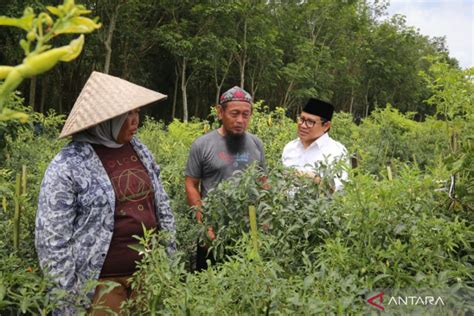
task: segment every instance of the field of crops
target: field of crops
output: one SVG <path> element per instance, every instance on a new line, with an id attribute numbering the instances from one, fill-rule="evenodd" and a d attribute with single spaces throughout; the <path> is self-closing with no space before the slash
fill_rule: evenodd
<path id="1" fill-rule="evenodd" d="M 142 242 L 146 255 L 134 279 L 134 286 L 140 294 L 126 306 L 136 314 L 164 313 L 173 315 L 272 314 L 362 313 L 368 310 L 367 295 L 377 289 L 401 289 L 412 288 L 439 289 L 466 296 L 473 285 L 474 190 L 473 167 L 474 158 L 472 109 L 449 120 L 439 116 L 418 122 L 390 107 L 376 111 L 357 126 L 350 115 L 339 112 L 333 120 L 331 136 L 344 144 L 357 160 L 357 167 L 349 169 L 350 179 L 344 191 L 331 195 L 325 182 L 319 186 L 293 176 L 281 167 L 279 160 L 283 146 L 296 136 L 294 123 L 280 108 L 272 111 L 259 102 L 250 129 L 264 141 L 268 166 L 269 188 L 262 188 L 256 170 L 250 170 L 220 185 L 205 202 L 205 222 L 216 227 L 217 238 L 212 246 L 220 263 L 200 273 L 192 273 L 193 254 L 198 236 L 205 237 L 203 226 L 196 223 L 185 201 L 184 168 L 190 146 L 195 138 L 216 126 L 214 119 L 184 123 L 176 120 L 169 125 L 147 118 L 137 135 L 150 149 L 163 170 L 161 176 L 170 197 L 178 228 L 179 254 L 169 261 L 155 234 L 148 234 Z M 0 311 L 1 315 L 48 314 L 62 294 L 46 295 L 51 282 L 45 279 L 39 269 L 34 248 L 34 222 L 39 185 L 48 163 L 65 143 L 56 139 L 63 117 L 31 113 L 31 123 L 26 125 L 11 122 L 4 130 L 4 153 L 1 164 L 0 251 Z M 257 228 L 250 233 L 249 209 L 256 208 Z M 472 300 L 462 299 L 457 306 L 462 311 L 473 307 Z M 290 188 L 299 188 L 291 195 Z"/>
<path id="2" fill-rule="evenodd" d="M 92 11 L 72 0 L 64 0 L 63 5 L 45 7 L 38 1 L 10 2 L 5 12 L 14 17 L 0 16 L 0 25 L 21 28 L 26 34 L 17 47 L 17 32 L 3 32 L 1 58 L 7 58 L 9 65 L 0 67 L 0 315 L 49 315 L 65 300 L 78 306 L 81 314 L 86 292 L 74 295 L 53 289 L 53 282 L 40 269 L 34 245 L 36 210 L 40 184 L 49 162 L 69 140 L 57 140 L 72 96 L 80 89 L 77 85 L 90 70 L 101 68 L 103 44 L 106 48 L 104 71 L 122 69 L 122 77 L 173 95 L 172 117 L 184 118 L 167 123 L 146 116 L 137 135 L 150 149 L 161 168 L 161 177 L 171 202 L 177 225 L 178 252 L 169 258 L 162 247 L 168 235 L 146 230 L 137 248 L 144 256 L 132 280 L 133 298 L 123 304 L 125 315 L 342 315 L 375 314 L 382 310 L 394 315 L 474 315 L 474 68 L 461 70 L 456 60 L 449 57 L 443 38 L 428 39 L 407 26 L 401 17 L 379 24 L 385 3 L 366 1 L 233 2 L 185 3 L 165 1 L 85 1 Z M 219 184 L 203 202 L 203 224 L 197 224 L 193 210 L 187 206 L 184 185 L 184 169 L 192 141 L 220 125 L 208 101 L 218 96 L 225 85 L 240 81 L 241 87 L 251 86 L 252 95 L 276 104 L 255 103 L 250 130 L 263 141 L 268 167 L 264 174 L 253 167 Z M 297 136 L 294 118 L 301 100 L 311 96 L 332 98 L 337 108 L 349 111 L 334 114 L 330 136 L 347 146 L 353 166 L 338 165 L 324 170 L 325 176 L 319 185 L 281 166 L 280 158 L 284 145 Z M 202 272 L 194 272 L 196 243 L 206 243 L 218 262 Z M 88 35 L 91 43 L 75 68 L 58 67 L 47 78 L 40 75 L 82 54 L 85 35 L 103 27 L 103 31 Z M 331 192 L 332 175 L 344 168 L 350 176 L 342 191 Z M 195 116 L 205 119 L 188 119 L 188 82 Z M 28 102 L 21 97 L 25 79 L 30 81 Z M 214 228 L 217 239 L 209 241 L 206 232 L 209 225 Z M 57 40 L 57 36 L 74 33 L 74 39 Z M 99 20 L 83 16 L 93 12 L 102 15 Z M 35 102 L 35 92 L 41 90 L 41 98 Z M 28 3 L 43 12 L 37 15 Z M 309 25 L 312 37 L 304 33 Z M 99 284 L 91 281 L 90 290 Z"/>

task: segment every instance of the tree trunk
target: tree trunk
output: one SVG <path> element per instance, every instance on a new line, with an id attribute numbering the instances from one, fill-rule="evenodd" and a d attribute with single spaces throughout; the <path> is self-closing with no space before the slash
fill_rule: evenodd
<path id="1" fill-rule="evenodd" d="M 175 80 L 173 97 L 172 112 L 171 118 L 174 120 L 176 115 L 176 107 L 178 90 L 179 76 L 178 70 L 176 66 L 175 67 Z"/>
<path id="2" fill-rule="evenodd" d="M 215 104 L 213 105 L 218 105 L 220 101 L 220 96 L 221 86 L 217 85 L 216 87 L 217 89 L 216 88 Z"/>
<path id="3" fill-rule="evenodd" d="M 365 109 L 365 117 L 368 117 L 369 113 L 369 107 L 368 96 L 368 92 L 365 97 L 366 108 Z"/>
<path id="4" fill-rule="evenodd" d="M 214 79 L 216 88 L 216 92 L 215 105 L 218 105 L 222 87 L 224 83 L 231 65 L 233 61 L 233 57 L 232 52 L 229 56 L 228 63 L 222 78 L 220 82 L 218 82 L 218 80 L 217 67 L 214 67 Z"/>
<path id="5" fill-rule="evenodd" d="M 105 61 L 104 68 L 104 73 L 108 74 L 110 70 L 111 57 L 112 53 L 112 44 L 113 34 L 115 30 L 116 26 L 116 21 L 120 5 L 117 5 L 114 10 L 111 17 L 110 22 L 109 28 L 108 28 L 106 41 L 104 43 L 106 51 Z"/>
<path id="6" fill-rule="evenodd" d="M 33 110 L 34 111 L 35 111 L 35 107 L 36 89 L 37 78 L 35 75 L 33 78 L 32 76 L 30 83 L 29 104 Z"/>
<path id="7" fill-rule="evenodd" d="M 365 117 L 368 117 L 369 113 L 369 104 L 368 97 L 370 86 L 370 78 L 367 85 L 367 86 L 365 98 L 365 103 L 366 107 L 365 112 Z"/>
<path id="8" fill-rule="evenodd" d="M 352 116 L 353 103 L 354 101 L 354 89 L 352 86 L 351 91 L 351 97 L 349 109 L 349 114 L 350 112 Z"/>
<path id="9" fill-rule="evenodd" d="M 48 85 L 48 75 L 44 75 L 42 78 L 41 83 L 41 98 L 39 112 L 44 114 L 45 112 L 45 103 L 48 91 L 47 87 Z"/>
<path id="10" fill-rule="evenodd" d="M 215 103 L 214 105 L 218 105 L 220 102 L 220 96 L 222 87 L 224 83 L 226 76 L 227 78 L 227 73 L 229 69 L 229 67 L 227 67 L 227 68 L 224 75 L 223 75 L 222 79 L 219 84 L 218 80 L 217 67 L 214 67 L 214 79 L 216 88 Z"/>
<path id="11" fill-rule="evenodd" d="M 123 77 L 124 79 L 128 79 L 130 76 L 130 68 L 132 68 L 133 70 L 133 65 L 130 67 L 131 61 L 130 63 L 130 58 L 128 58 L 129 44 L 128 40 L 126 39 L 123 50 L 123 56 L 125 56 L 123 64 Z M 135 61 L 132 62 L 135 63 Z"/>
<path id="12" fill-rule="evenodd" d="M 198 95 L 196 98 L 194 113 L 194 117 L 199 117 L 199 107 L 200 109 L 199 105 L 200 101 L 199 99 L 200 99 Z"/>
<path id="13" fill-rule="evenodd" d="M 183 57 L 183 60 L 181 70 L 181 85 L 183 108 L 183 120 L 186 124 L 188 121 L 188 109 L 187 90 L 186 69 L 186 65 L 187 61 L 185 57 Z"/>
<path id="14" fill-rule="evenodd" d="M 288 106 L 289 97 L 291 90 L 292 92 L 294 81 L 292 80 L 289 84 L 284 97 L 283 101 L 281 105 L 282 106 L 285 108 L 289 107 Z"/>
<path id="15" fill-rule="evenodd" d="M 247 21 L 245 18 L 244 23 L 244 31 L 243 46 L 243 50 L 242 55 L 239 61 L 240 67 L 240 86 L 243 90 L 244 89 L 245 79 L 245 72 L 246 62 L 247 56 L 246 58 L 247 42 Z"/>
<path id="16" fill-rule="evenodd" d="M 251 95 L 254 100 L 255 98 L 255 96 L 258 90 L 259 86 L 258 80 L 262 77 L 263 67 L 265 66 L 260 67 L 256 66 L 251 75 L 251 86 L 250 91 L 251 89 Z"/>
<path id="17" fill-rule="evenodd" d="M 292 118 L 295 120 L 296 120 L 296 118 L 300 115 L 301 111 L 301 105 L 299 104 L 293 108 L 296 109 L 293 112 Z"/>
<path id="18" fill-rule="evenodd" d="M 255 92 L 256 92 L 255 89 L 255 68 L 250 75 L 250 94 L 254 100 Z"/>
<path id="19" fill-rule="evenodd" d="M 253 99 L 255 100 L 255 96 L 257 92 L 258 88 L 258 85 L 254 82 L 256 81 L 254 77 L 252 77 L 251 80 L 251 84 L 250 93 Z"/>
<path id="20" fill-rule="evenodd" d="M 63 91 L 63 86 L 62 73 L 60 69 L 58 69 L 58 85 L 59 89 L 57 89 L 58 93 L 58 112 L 59 114 L 63 114 L 63 104 L 62 95 L 61 91 Z"/>

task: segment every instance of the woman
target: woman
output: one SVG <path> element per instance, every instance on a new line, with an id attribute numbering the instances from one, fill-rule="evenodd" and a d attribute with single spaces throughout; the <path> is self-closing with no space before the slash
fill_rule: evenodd
<path id="1" fill-rule="evenodd" d="M 99 288 L 88 291 L 86 296 L 96 304 L 105 305 L 119 314 L 121 302 L 131 296 L 128 280 L 136 269 L 136 263 L 141 257 L 128 246 L 137 242 L 133 235 L 143 236 L 142 224 L 148 229 L 156 227 L 169 232 L 171 237 L 167 247 L 168 255 L 175 251 L 174 235 L 175 231 L 174 218 L 169 205 L 169 201 L 159 178 L 160 170 L 148 149 L 135 136 L 139 121 L 138 108 L 167 97 L 160 94 L 112 76 L 94 72 L 81 92 L 67 120 L 60 137 L 73 135 L 73 141 L 64 147 L 51 163 L 46 171 L 41 187 L 36 223 L 36 247 L 42 269 L 56 281 L 59 288 L 67 290 L 72 298 L 85 291 L 85 285 L 88 280 L 114 281 L 119 284 L 109 293 L 102 296 L 99 303 Z M 70 300 L 56 312 L 63 315 L 75 313 L 74 305 L 78 303 Z M 87 308 L 90 302 L 81 301 L 81 305 Z"/>

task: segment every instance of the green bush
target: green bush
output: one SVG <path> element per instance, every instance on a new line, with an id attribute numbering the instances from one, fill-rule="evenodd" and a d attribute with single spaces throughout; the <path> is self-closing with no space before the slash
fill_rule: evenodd
<path id="1" fill-rule="evenodd" d="M 206 199 L 204 209 L 205 225 L 198 225 L 186 203 L 184 185 L 184 170 L 190 146 L 195 139 L 218 124 L 196 120 L 189 123 L 174 121 L 169 125 L 149 119 L 145 120 L 137 136 L 150 148 L 161 168 L 161 176 L 166 190 L 169 194 L 176 219 L 179 255 L 169 261 L 153 236 L 144 242 L 150 249 L 134 279 L 134 286 L 139 290 L 136 298 L 126 304 L 130 311 L 146 314 L 154 311 L 164 314 L 266 314 L 362 313 L 365 309 L 364 295 L 377 288 L 435 288 L 472 287 L 473 203 L 473 170 L 472 123 L 469 116 L 458 118 L 456 123 L 432 118 L 417 122 L 391 108 L 376 111 L 359 125 L 354 124 L 349 114 L 336 113 L 330 135 L 341 142 L 358 158 L 359 167 L 350 171 L 350 180 L 343 191 L 331 195 L 327 179 L 319 186 L 306 179 L 297 178 L 281 166 L 280 159 L 284 145 L 296 137 L 296 124 L 285 116 L 282 108 L 271 111 L 262 104 L 257 104 L 250 129 L 264 141 L 269 172 L 264 175 L 251 168 L 237 177 L 221 183 Z M 5 158 L 0 164 L 0 265 L 0 313 L 10 315 L 22 313 L 48 313 L 58 301 L 45 294 L 50 283 L 40 273 L 33 245 L 34 221 L 38 192 L 44 171 L 50 161 L 67 141 L 56 139 L 63 118 L 52 113 L 46 116 L 30 113 L 33 119 L 30 124 L 15 127 L 15 137 L 7 135 L 4 153 Z M 198 236 L 208 243 L 220 263 L 200 273 L 190 272 Z M 256 206 L 258 227 L 258 256 L 251 255 L 253 247 L 249 233 L 249 206 Z M 12 243 L 14 207 L 16 199 L 22 204 L 20 246 L 16 251 Z M 27 171 L 27 192 L 18 198 L 15 194 L 15 179 L 24 164 Z M 214 226 L 218 238 L 212 243 L 205 239 L 206 224 Z M 453 196 L 448 195 L 452 175 L 456 180 Z M 269 187 L 262 187 L 261 176 L 267 176 Z"/>
<path id="2" fill-rule="evenodd" d="M 352 141 L 347 144 L 350 152 L 356 153 L 359 158 L 361 168 L 371 173 L 380 175 L 380 172 L 384 172 L 386 166 L 394 165 L 397 161 L 410 163 L 424 169 L 431 167 L 436 158 L 441 156 L 449 151 L 450 134 L 446 132 L 448 127 L 446 122 L 428 118 L 423 122 L 416 122 L 410 118 L 411 114 L 403 114 L 390 106 L 386 108 L 374 111 L 369 118 L 365 119 L 354 131 L 352 135 Z"/>
<path id="3" fill-rule="evenodd" d="M 217 233 L 217 240 L 211 244 L 219 263 L 198 274 L 188 274 L 179 256 L 169 263 L 162 250 L 152 247 L 135 278 L 136 286 L 141 289 L 139 299 L 128 303 L 131 310 L 147 313 L 154 311 L 165 314 L 312 314 L 316 311 L 332 313 L 361 313 L 366 305 L 362 296 L 377 288 L 450 288 L 454 286 L 466 288 L 472 285 L 472 240 L 474 236 L 472 223 L 446 211 L 445 193 L 435 192 L 436 185 L 432 177 L 406 166 L 397 179 L 376 181 L 369 175 L 355 175 L 344 191 L 329 197 L 325 191 L 306 181 L 289 177 L 276 168 L 269 176 L 270 189 L 262 189 L 258 173 L 251 169 L 235 178 L 222 183 L 209 196 L 204 207 L 205 222 L 201 232 L 204 237 L 206 225 L 212 225 Z M 248 207 L 255 204 L 259 226 L 259 251 L 261 260 L 250 256 Z M 295 186 L 302 188 L 293 195 L 287 189 Z"/>

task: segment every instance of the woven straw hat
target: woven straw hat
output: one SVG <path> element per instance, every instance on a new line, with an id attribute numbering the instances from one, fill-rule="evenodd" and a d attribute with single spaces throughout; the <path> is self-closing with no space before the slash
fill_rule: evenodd
<path id="1" fill-rule="evenodd" d="M 59 138 L 63 138 L 84 130 L 115 117 L 151 103 L 157 101 L 166 99 L 168 96 L 129 82 L 123 79 L 94 71 L 89 78 L 76 101 L 66 121 Z"/>

